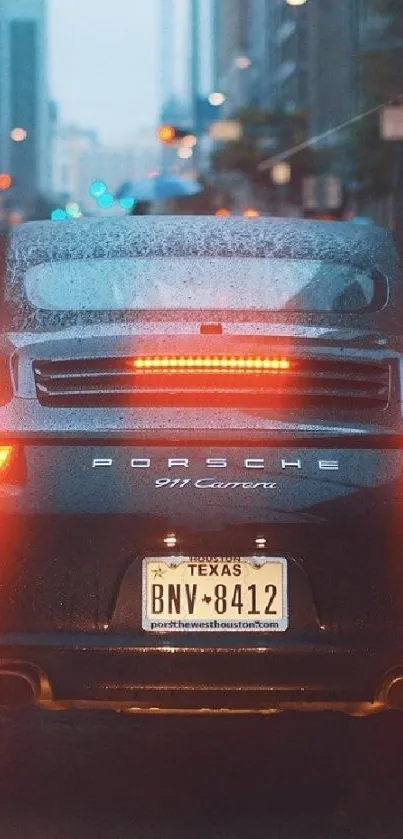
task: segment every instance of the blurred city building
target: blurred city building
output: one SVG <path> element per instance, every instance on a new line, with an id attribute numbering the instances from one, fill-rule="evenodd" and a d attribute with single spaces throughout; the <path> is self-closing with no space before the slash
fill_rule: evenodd
<path id="1" fill-rule="evenodd" d="M 187 82 L 189 75 L 188 58 L 191 54 L 191 45 L 190 34 L 182 22 L 182 18 L 188 14 L 188 0 L 160 0 L 159 7 L 159 45 L 160 67 L 160 95 L 161 99 L 160 118 L 161 124 L 169 124 L 183 126 L 190 126 L 192 116 L 191 111 L 191 104 Z M 168 145 L 161 145 L 159 167 L 166 172 L 176 169 L 179 164 L 175 148 Z"/>
<path id="2" fill-rule="evenodd" d="M 251 73 L 253 80 L 253 105 L 269 109 L 280 109 L 289 113 L 306 109 L 308 101 L 308 36 L 309 22 L 307 9 L 289 5 L 283 0 L 248 0 L 247 37 L 246 49 L 251 61 Z"/>
<path id="3" fill-rule="evenodd" d="M 357 114 L 360 102 L 359 53 L 363 19 L 364 5 L 361 0 L 311 0 L 306 6 L 306 18 L 308 25 L 308 72 L 310 133 L 314 135 L 325 132 Z M 343 132 L 337 132 L 322 141 L 329 146 L 339 143 L 343 140 Z"/>
<path id="4" fill-rule="evenodd" d="M 161 147 L 161 166 L 164 171 L 185 173 L 196 168 L 203 172 L 208 166 L 211 143 L 208 136 L 208 126 L 218 115 L 218 110 L 208 102 L 208 98 L 214 87 L 216 76 L 216 62 L 217 52 L 215 40 L 216 16 L 216 0 L 160 0 L 161 109 L 160 114 L 160 124 L 169 124 L 186 129 L 198 139 L 196 146 L 185 151 L 174 146 L 165 145 Z"/>
<path id="5" fill-rule="evenodd" d="M 134 137 L 129 147 L 115 148 L 102 145 L 96 132 L 92 130 L 56 122 L 52 139 L 53 159 L 52 193 L 62 207 L 68 201 L 76 202 L 84 213 L 96 211 L 97 205 L 90 193 L 91 184 L 98 181 L 104 183 L 108 192 L 113 195 L 120 185 L 129 180 L 144 177 L 155 165 L 158 158 L 158 150 L 154 132 L 148 131 L 141 132 Z"/>
<path id="6" fill-rule="evenodd" d="M 363 99 L 360 78 L 360 56 L 364 27 L 373 16 L 369 14 L 368 0 L 308 0 L 297 5 L 283 0 L 214 0 L 215 8 L 214 38 L 217 70 L 216 86 L 226 97 L 224 108 L 227 117 L 235 117 L 243 107 L 287 115 L 306 114 L 306 137 L 314 137 L 329 131 L 357 114 Z M 311 146 L 317 157 L 322 180 L 309 179 L 310 194 L 321 196 L 320 202 L 325 204 L 328 184 L 333 197 L 338 194 L 341 202 L 349 175 L 345 170 L 342 155 L 332 155 L 331 150 L 346 141 L 346 132 L 334 131 Z M 277 138 L 280 151 L 287 147 L 287 141 L 280 133 Z M 319 161 L 320 150 L 327 151 L 327 159 L 323 153 Z M 260 139 L 263 148 L 264 135 Z"/>
<path id="7" fill-rule="evenodd" d="M 96 154 L 99 144 L 98 137 L 95 131 L 83 129 L 77 126 L 64 124 L 56 120 L 53 126 L 52 143 L 53 164 L 52 169 L 52 193 L 66 200 L 77 200 L 77 196 L 82 194 L 85 189 L 81 179 L 81 158 L 86 153 L 92 155 Z"/>
<path id="8" fill-rule="evenodd" d="M 176 28 L 175 5 L 175 0 L 160 0 L 159 12 L 160 16 L 159 23 L 159 44 L 160 66 L 160 90 L 162 107 L 165 108 L 169 100 L 174 97 L 175 89 L 175 72 L 174 68 L 175 56 L 175 34 Z"/>
<path id="9" fill-rule="evenodd" d="M 49 189 L 52 193 L 55 179 L 55 169 L 56 163 L 55 148 L 55 144 L 57 140 L 59 119 L 59 109 L 58 104 L 55 100 L 50 100 L 48 105 L 49 127 L 49 143 L 48 166 L 48 177 Z"/>
<path id="10" fill-rule="evenodd" d="M 47 37 L 47 0 L 0 0 L 0 170 L 9 173 L 12 179 L 12 186 L 2 197 L 3 205 L 7 205 L 10 212 L 25 217 L 30 215 L 39 196 L 47 195 L 50 185 L 50 115 L 48 97 Z"/>
<path id="11" fill-rule="evenodd" d="M 289 4 L 286 0 L 187 0 L 193 23 L 188 38 L 191 50 L 191 70 L 190 77 L 193 96 L 200 90 L 200 67 L 209 62 L 211 89 L 225 95 L 222 113 L 229 115 L 244 107 L 250 106 L 289 112 L 305 110 L 309 113 L 311 134 L 323 132 L 356 113 L 360 98 L 359 73 L 359 57 L 364 29 L 376 26 L 376 15 L 369 13 L 367 0 L 309 0 L 298 5 Z M 164 14 L 165 49 L 162 53 L 165 67 L 173 42 L 172 29 L 176 17 L 170 13 L 176 0 L 161 0 Z M 209 37 L 201 30 L 201 7 L 210 15 Z M 174 83 L 168 72 L 163 74 L 165 85 Z M 167 17 L 170 21 L 171 31 L 167 27 Z"/>
<path id="12" fill-rule="evenodd" d="M 106 184 L 108 193 L 113 196 L 123 182 L 134 179 L 135 173 L 135 155 L 133 147 L 127 148 L 114 148 L 97 144 L 91 148 L 85 149 L 80 153 L 77 163 L 77 188 L 73 197 L 83 211 L 95 211 L 94 201 L 90 194 L 90 185 L 99 180 Z"/>
<path id="13" fill-rule="evenodd" d="M 348 118 L 357 111 L 359 100 L 359 62 L 358 57 L 364 25 L 368 26 L 374 16 L 369 15 L 366 0 L 309 0 L 299 5 L 291 5 L 284 0 L 214 0 L 214 15 L 215 87 L 226 95 L 227 111 L 235 111 L 240 107 L 251 106 L 270 109 L 281 109 L 286 112 L 305 110 L 309 112 L 311 133 L 319 133 Z"/>
<path id="14" fill-rule="evenodd" d="M 250 57 L 250 21 L 254 18 L 250 0 L 212 0 L 212 42 L 214 54 L 213 77 L 213 89 L 226 97 L 222 107 L 222 113 L 224 117 L 229 117 L 238 110 L 249 105 L 254 95 L 252 81 L 255 76 Z"/>
<path id="15" fill-rule="evenodd" d="M 355 205 L 362 211 L 367 205 L 380 223 L 393 217 L 396 228 L 397 204 L 390 197 L 401 189 L 396 185 L 402 181 L 402 219 L 403 215 L 403 167 L 398 161 L 403 155 L 396 146 L 385 149 L 379 128 L 379 115 L 355 121 L 355 117 L 373 105 L 403 93 L 403 0 L 251 0 L 161 0 L 161 121 L 186 128 L 197 136 L 197 145 L 189 152 L 173 145 L 162 148 L 163 168 L 185 171 L 190 167 L 217 182 L 218 172 L 232 183 L 237 177 L 242 194 L 246 183 L 265 201 L 274 196 L 272 185 L 278 186 L 272 212 L 292 195 L 299 203 L 299 211 L 315 212 L 315 201 L 319 211 L 341 216 Z M 289 157 L 289 185 L 270 182 L 270 159 L 305 140 L 308 145 L 302 154 Z"/>
<path id="16" fill-rule="evenodd" d="M 216 82 L 220 82 L 228 74 L 236 57 L 245 55 L 247 47 L 248 20 L 250 12 L 250 0 L 213 0 L 214 14 L 214 34 L 216 59 L 215 60 Z"/>
<path id="17" fill-rule="evenodd" d="M 131 170 L 134 176 L 137 180 L 141 180 L 147 177 L 152 173 L 160 170 L 161 158 L 160 145 L 157 140 L 154 128 L 145 128 L 140 130 L 133 136 L 131 145 L 133 150 L 133 158 L 131 164 Z"/>

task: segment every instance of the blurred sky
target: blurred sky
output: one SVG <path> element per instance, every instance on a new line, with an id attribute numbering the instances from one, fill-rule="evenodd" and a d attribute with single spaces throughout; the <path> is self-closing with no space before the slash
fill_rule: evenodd
<path id="1" fill-rule="evenodd" d="M 50 86 L 51 96 L 59 103 L 62 122 L 73 122 L 85 128 L 96 128 L 104 142 L 124 145 L 138 130 L 156 125 L 159 102 L 160 70 L 158 60 L 158 0 L 49 0 Z"/>

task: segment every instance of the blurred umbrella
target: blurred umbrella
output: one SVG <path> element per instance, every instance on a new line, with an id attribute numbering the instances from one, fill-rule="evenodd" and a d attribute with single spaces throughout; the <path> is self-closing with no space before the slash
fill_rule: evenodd
<path id="1" fill-rule="evenodd" d="M 203 188 L 200 184 L 181 177 L 161 175 L 141 181 L 135 182 L 125 182 L 117 191 L 115 196 L 117 200 L 131 198 L 137 201 L 161 201 L 175 198 L 193 196 L 202 192 Z"/>

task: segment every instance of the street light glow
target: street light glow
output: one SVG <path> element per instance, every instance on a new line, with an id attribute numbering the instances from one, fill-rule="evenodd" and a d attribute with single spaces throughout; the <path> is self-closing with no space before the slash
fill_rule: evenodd
<path id="1" fill-rule="evenodd" d="M 197 138 L 194 134 L 189 134 L 184 137 L 181 142 L 181 146 L 183 147 L 190 148 L 194 147 L 197 143 Z"/>
<path id="2" fill-rule="evenodd" d="M 208 99 L 209 104 L 215 107 L 218 107 L 222 105 L 226 100 L 225 94 L 221 92 L 213 92 L 209 94 Z"/>
<path id="3" fill-rule="evenodd" d="M 186 160 L 191 158 L 193 154 L 192 148 L 186 147 L 180 147 L 177 152 L 177 156 L 181 159 L 182 159 Z"/>
<path id="4" fill-rule="evenodd" d="M 24 141 L 27 137 L 27 132 L 24 128 L 18 127 L 16 127 L 11 130 L 10 134 L 10 138 L 15 142 L 19 143 Z"/>
<path id="5" fill-rule="evenodd" d="M 235 61 L 235 65 L 238 69 L 242 69 L 242 70 L 246 69 L 250 67 L 252 62 L 250 58 L 246 56 L 238 56 Z"/>
<path id="6" fill-rule="evenodd" d="M 286 0 L 286 3 L 291 6 L 301 6 L 305 4 L 306 4 L 307 0 Z"/>
<path id="7" fill-rule="evenodd" d="M 279 162 L 272 167 L 271 172 L 271 177 L 274 184 L 279 185 L 285 185 L 290 183 L 291 177 L 291 167 L 289 163 L 285 162 Z"/>

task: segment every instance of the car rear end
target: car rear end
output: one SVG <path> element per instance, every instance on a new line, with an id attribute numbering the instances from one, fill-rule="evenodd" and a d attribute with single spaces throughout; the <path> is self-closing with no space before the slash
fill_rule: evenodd
<path id="1" fill-rule="evenodd" d="M 400 299 L 398 260 L 385 233 L 340 230 L 346 226 L 288 222 L 230 222 L 219 230 L 211 221 L 191 220 L 184 240 L 182 220 L 132 220 L 128 222 L 25 226 L 10 242 L 5 296 L 0 455 L 1 574 L 0 581 L 0 694 L 35 701 L 45 707 L 109 707 L 141 712 L 270 712 L 286 708 L 335 708 L 362 715 L 400 702 L 399 678 L 403 676 L 403 644 L 401 366 L 398 327 Z M 293 297 L 283 309 L 253 304 L 255 266 L 235 260 L 304 260 L 321 258 L 331 284 L 331 260 L 377 277 L 369 305 L 354 304 L 350 284 L 346 311 L 338 298 L 336 312 L 313 307 L 323 277 L 304 285 L 305 310 Z M 161 280 L 151 302 L 128 309 L 123 274 L 109 310 L 79 304 L 82 286 L 91 299 L 93 281 L 101 282 L 104 260 L 150 258 L 150 240 Z M 185 276 L 178 298 L 168 304 L 172 268 Z M 224 280 L 217 290 L 206 290 L 206 259 L 221 259 L 207 266 Z M 64 277 L 66 288 L 54 307 L 48 295 Z M 210 296 L 203 309 L 197 303 L 197 294 Z M 238 274 L 246 267 L 244 292 Z"/>

